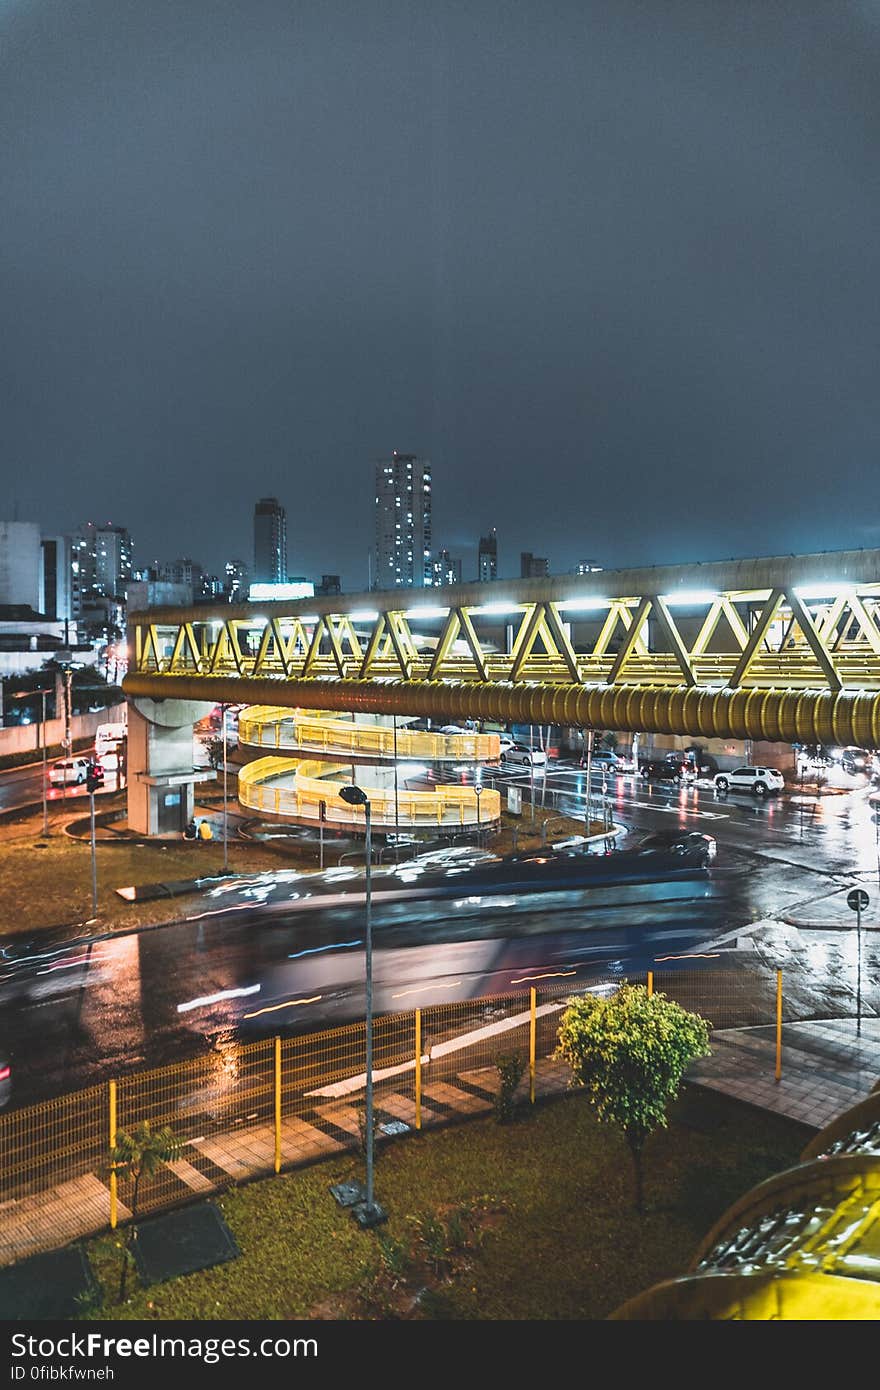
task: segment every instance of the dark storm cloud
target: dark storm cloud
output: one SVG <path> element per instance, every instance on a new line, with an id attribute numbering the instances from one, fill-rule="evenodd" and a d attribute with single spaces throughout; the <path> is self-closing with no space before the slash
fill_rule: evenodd
<path id="1" fill-rule="evenodd" d="M 0 3 L 1 252 L 4 509 L 61 530 L 90 515 L 129 524 L 140 561 L 188 552 L 214 568 L 232 554 L 249 555 L 254 498 L 274 492 L 289 506 L 291 571 L 341 570 L 351 588 L 363 584 L 371 529 L 372 458 L 393 448 L 423 452 L 435 461 L 435 540 L 463 551 L 490 524 L 499 527 L 502 572 L 517 572 L 520 548 L 548 555 L 558 571 L 594 555 L 606 564 L 875 544 L 872 483 L 880 433 L 877 375 L 879 25 L 870 5 L 601 1 L 522 7 L 488 3 L 250 3 L 83 0 L 79 3 Z"/>

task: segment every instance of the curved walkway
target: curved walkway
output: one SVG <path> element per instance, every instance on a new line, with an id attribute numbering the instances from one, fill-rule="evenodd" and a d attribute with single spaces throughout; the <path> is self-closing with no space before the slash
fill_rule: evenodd
<path id="1" fill-rule="evenodd" d="M 338 793 L 344 778 L 338 763 L 267 756 L 244 765 L 238 774 L 238 796 L 240 804 L 263 815 L 308 824 L 325 823 L 335 828 L 361 828 L 365 824 L 362 810 L 343 801 Z M 414 791 L 398 788 L 396 797 L 393 788 L 364 786 L 371 803 L 373 828 L 379 830 L 420 827 L 478 828 L 497 825 L 501 812 L 500 792 L 486 787 L 478 797 L 472 786 L 451 784 L 438 786 L 432 791 Z"/>
<path id="2" fill-rule="evenodd" d="M 495 734 L 466 733 L 450 735 L 398 727 L 396 733 L 392 725 L 345 718 L 336 713 L 267 706 L 250 706 L 239 718 L 239 742 L 248 746 L 289 752 L 317 752 L 330 756 L 396 760 L 413 759 L 431 762 L 454 761 L 496 762 L 500 756 L 499 736 Z"/>

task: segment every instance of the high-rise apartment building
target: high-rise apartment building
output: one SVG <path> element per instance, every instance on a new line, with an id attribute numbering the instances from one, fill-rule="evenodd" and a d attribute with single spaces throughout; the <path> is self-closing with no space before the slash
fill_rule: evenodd
<path id="1" fill-rule="evenodd" d="M 0 606 L 27 606 L 35 612 L 42 612 L 42 564 L 40 528 L 36 522 L 0 522 Z"/>
<path id="2" fill-rule="evenodd" d="M 258 583 L 284 583 L 287 578 L 287 541 L 286 512 L 276 498 L 260 498 L 254 509 L 254 563 L 253 580 Z"/>
<path id="3" fill-rule="evenodd" d="M 250 579 L 249 570 L 241 560 L 230 560 L 225 563 L 225 571 L 224 596 L 231 603 L 237 603 L 246 601 L 248 593 Z"/>
<path id="4" fill-rule="evenodd" d="M 462 583 L 462 563 L 460 558 L 452 557 L 448 549 L 442 548 L 437 553 L 432 563 L 433 579 L 434 586 L 442 586 Z"/>
<path id="5" fill-rule="evenodd" d="M 488 536 L 481 536 L 479 543 L 478 556 L 478 583 L 494 581 L 497 577 L 497 535 L 494 526 Z"/>
<path id="6" fill-rule="evenodd" d="M 69 620 L 73 617 L 72 592 L 72 546 L 70 537 L 66 536 L 42 537 L 41 543 L 42 555 L 42 594 L 41 611 L 51 620 Z"/>
<path id="7" fill-rule="evenodd" d="M 549 562 L 547 558 L 534 555 L 530 552 L 521 552 L 521 578 L 544 578 L 549 576 Z"/>
<path id="8" fill-rule="evenodd" d="M 73 580 L 82 601 L 101 597 L 124 602 L 127 587 L 132 578 L 132 542 L 128 529 L 107 523 L 99 524 L 90 521 L 82 524 L 72 539 L 72 568 Z"/>
<path id="9" fill-rule="evenodd" d="M 434 579 L 431 555 L 432 527 L 431 463 L 412 454 L 395 453 L 376 463 L 375 514 L 375 547 L 376 567 L 371 586 L 379 590 L 399 587 L 431 587 Z"/>

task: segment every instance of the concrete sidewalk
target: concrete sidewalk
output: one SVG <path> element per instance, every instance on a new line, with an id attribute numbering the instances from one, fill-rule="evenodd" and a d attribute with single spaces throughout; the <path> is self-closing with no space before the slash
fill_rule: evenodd
<path id="1" fill-rule="evenodd" d="M 692 1067 L 690 1081 L 819 1130 L 846 1109 L 867 1096 L 880 1076 L 880 1019 L 863 1020 L 860 1038 L 853 1020 L 786 1024 L 783 1033 L 783 1067 L 781 1081 L 775 1082 L 775 1033 L 772 1027 L 716 1031 L 711 1038 L 712 1054 Z M 26 1197 L 0 1203 L 0 1266 L 106 1229 L 111 1215 L 107 1174 L 88 1172 Z M 162 1180 L 170 1201 L 201 1197 L 236 1182 L 272 1174 L 276 1142 L 271 1122 L 265 1120 L 190 1140 Z M 358 1144 L 360 1116 L 351 1086 L 338 1086 L 303 1097 L 297 1115 L 283 1119 L 281 1127 L 281 1165 L 286 1171 L 350 1150 Z M 461 1072 L 445 1068 L 442 1077 L 432 1081 L 430 1063 L 423 1070 L 422 1127 L 426 1129 L 491 1113 L 499 1081 L 495 1067 L 468 1067 L 463 1058 Z M 413 1130 L 416 1119 L 410 1072 L 388 1077 L 377 1087 L 376 1108 L 380 1144 Z M 564 1095 L 569 1089 L 569 1068 L 551 1057 L 543 1057 L 536 1065 L 536 1096 L 542 1100 Z M 130 1214 L 120 1200 L 119 1216 L 122 1221 Z M 522 1081 L 520 1095 L 527 1099 L 527 1081 Z"/>

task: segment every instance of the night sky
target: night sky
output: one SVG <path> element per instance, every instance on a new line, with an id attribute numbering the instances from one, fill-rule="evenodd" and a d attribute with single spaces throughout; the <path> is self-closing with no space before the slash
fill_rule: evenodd
<path id="1" fill-rule="evenodd" d="M 0 0 L 0 434 L 5 519 L 36 520 L 52 532 L 91 518 L 129 526 L 138 565 L 187 553 L 214 570 L 233 555 L 251 559 L 253 502 L 274 494 L 288 507 L 290 573 L 341 572 L 347 588 L 365 587 L 373 518 L 373 460 L 393 449 L 424 454 L 434 462 L 435 542 L 464 557 L 464 579 L 473 578 L 479 532 L 498 526 L 500 573 L 518 574 L 521 548 L 549 556 L 554 573 L 590 557 L 605 566 L 878 545 L 880 170 L 880 2 L 870 0 L 544 0 L 538 5 L 446 0 Z"/>

